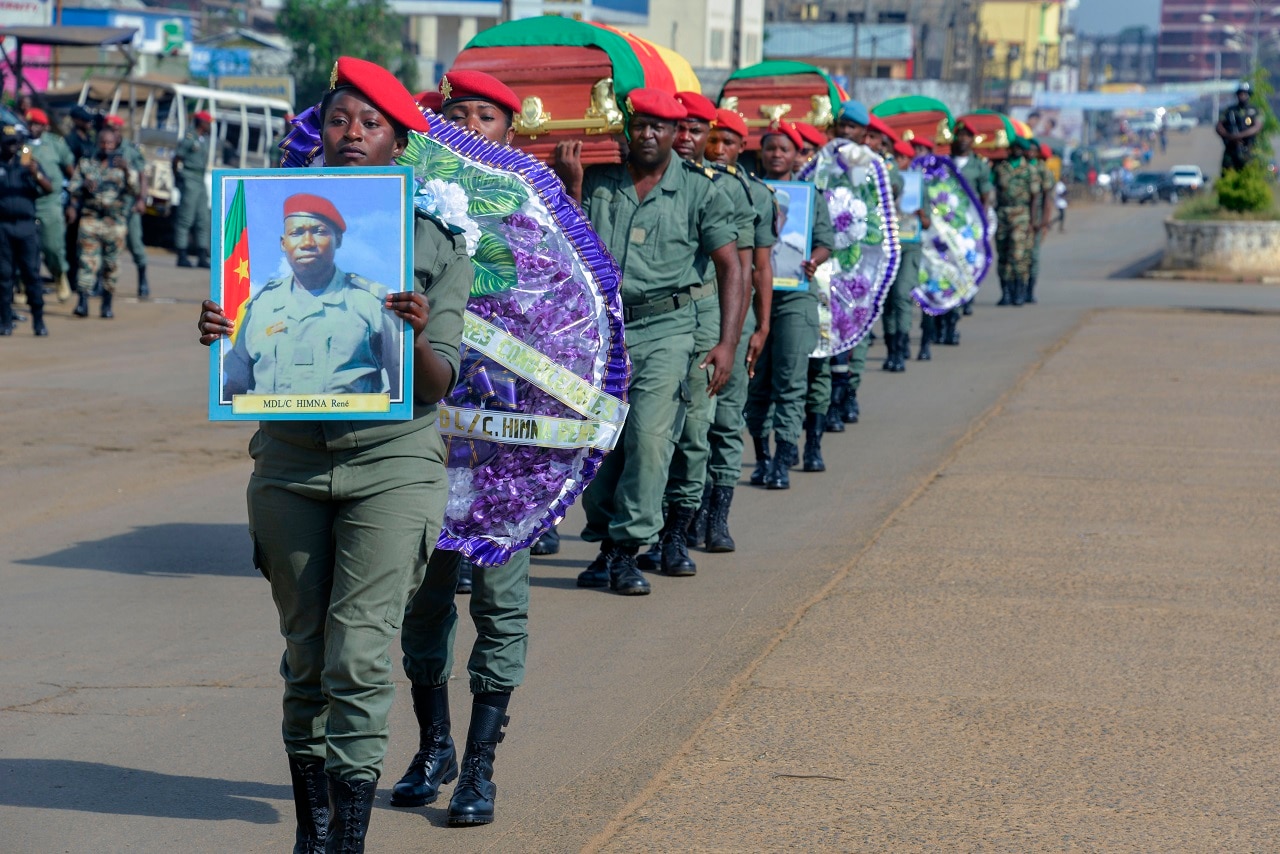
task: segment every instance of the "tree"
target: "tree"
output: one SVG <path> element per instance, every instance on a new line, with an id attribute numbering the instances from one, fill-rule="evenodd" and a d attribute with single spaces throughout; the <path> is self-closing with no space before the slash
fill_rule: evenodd
<path id="1" fill-rule="evenodd" d="M 293 63 L 298 107 L 302 109 L 318 103 L 328 89 L 333 66 L 339 56 L 348 55 L 374 62 L 390 70 L 412 92 L 416 87 L 417 67 L 416 58 L 406 47 L 404 41 L 405 19 L 393 11 L 386 0 L 286 0 L 276 19 L 280 31 L 293 45 Z"/>
<path id="2" fill-rule="evenodd" d="M 1273 152 L 1271 137 L 1280 132 L 1280 124 L 1271 106 L 1271 98 L 1275 92 L 1270 82 L 1270 75 L 1265 65 L 1259 64 L 1247 78 L 1252 84 L 1251 104 L 1257 108 L 1263 117 L 1263 129 L 1256 140 L 1254 147 L 1254 158 L 1262 157 L 1269 160 Z"/>

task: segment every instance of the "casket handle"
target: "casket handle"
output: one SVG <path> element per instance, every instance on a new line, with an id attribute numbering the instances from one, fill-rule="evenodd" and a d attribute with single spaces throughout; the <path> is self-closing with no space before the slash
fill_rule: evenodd
<path id="1" fill-rule="evenodd" d="M 589 135 L 621 133 L 624 128 L 624 116 L 617 104 L 612 78 L 602 78 L 592 87 L 591 102 L 582 119 L 553 119 L 550 113 L 546 112 L 542 100 L 534 95 L 523 99 L 520 113 L 515 117 L 514 128 L 517 134 L 535 139 L 540 135 L 559 130 L 579 130 Z"/>

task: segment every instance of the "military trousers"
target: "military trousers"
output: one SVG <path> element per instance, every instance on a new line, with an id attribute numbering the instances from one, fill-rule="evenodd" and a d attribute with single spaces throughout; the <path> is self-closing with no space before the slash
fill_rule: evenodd
<path id="1" fill-rule="evenodd" d="M 911 293 L 918 283 L 922 251 L 920 242 L 901 244 L 901 259 L 897 274 L 886 298 L 883 309 L 883 330 L 886 337 L 897 333 L 910 333 L 914 303 Z"/>
<path id="2" fill-rule="evenodd" d="M 714 294 L 695 301 L 694 307 L 698 323 L 694 331 L 695 351 L 690 364 L 687 379 L 689 400 L 681 433 L 673 453 L 664 500 L 669 508 L 695 509 L 700 505 L 708 471 L 710 452 L 710 434 L 719 398 L 710 398 L 707 393 L 712 371 L 701 366 L 712 348 L 718 344 L 720 336 L 720 302 Z M 736 374 L 742 369 L 736 363 L 732 374 Z"/>
<path id="3" fill-rule="evenodd" d="M 192 243 L 192 235 L 194 230 L 194 246 L 198 252 L 208 254 L 210 242 L 210 214 L 208 197 L 202 177 L 198 179 L 191 177 L 184 178 L 181 196 L 177 212 L 174 239 L 174 246 L 179 254 L 185 254 Z"/>
<path id="4" fill-rule="evenodd" d="M 528 645 L 529 577 L 530 553 L 527 549 L 516 552 L 504 566 L 473 568 L 473 587 L 467 603 L 477 634 L 468 662 L 470 693 L 511 692 L 523 683 Z M 461 557 L 459 552 L 437 549 L 431 556 L 422 585 L 414 593 L 405 612 L 401 636 L 404 669 L 411 682 L 431 687 L 448 683 L 454 664 L 453 651 L 458 621 L 456 594 Z"/>
<path id="5" fill-rule="evenodd" d="M 35 218 L 15 221 L 0 221 L 0 326 L 9 327 L 13 322 L 12 304 L 17 286 L 22 285 L 28 297 L 28 304 L 33 311 L 43 311 L 43 291 L 39 277 L 40 249 Z"/>
<path id="6" fill-rule="evenodd" d="M 40 252 L 44 262 L 55 282 L 62 276 L 69 273 L 66 251 L 66 228 L 65 215 L 60 204 L 47 208 L 37 205 L 37 211 L 40 246 Z"/>
<path id="7" fill-rule="evenodd" d="M 147 264 L 147 257 L 142 234 L 142 218 L 140 213 L 135 210 L 131 210 L 127 224 L 127 245 L 135 266 L 143 269 Z"/>
<path id="8" fill-rule="evenodd" d="M 802 291 L 774 291 L 770 334 L 757 362 L 755 375 L 749 382 L 745 419 L 751 436 L 762 438 L 773 432 L 779 440 L 797 443 L 802 430 L 805 408 L 809 358 L 819 341 L 817 301 L 815 294 Z"/>
<path id="9" fill-rule="evenodd" d="M 301 760 L 325 760 L 327 773 L 347 781 L 375 780 L 380 776 L 388 740 L 387 718 L 394 696 L 390 644 L 401 625 L 410 596 L 420 586 L 441 525 L 448 489 L 444 467 L 437 461 L 415 457 L 412 435 L 370 448 L 334 452 L 299 447 L 255 436 L 255 469 L 246 494 L 256 563 L 270 583 L 286 647 L 279 670 L 285 682 L 282 733 L 287 754 Z"/>
<path id="10" fill-rule="evenodd" d="M 708 477 L 715 487 L 735 487 L 741 475 L 741 465 L 744 448 L 743 430 L 745 426 L 744 408 L 746 404 L 748 385 L 748 371 L 746 361 L 750 337 L 755 333 L 755 321 L 752 312 L 748 311 L 735 356 L 734 369 L 727 384 L 715 398 L 715 411 L 709 434 L 710 453 L 708 465 Z"/>
<path id="11" fill-rule="evenodd" d="M 997 234 L 998 274 L 1001 281 L 1008 285 L 1016 281 L 1025 281 L 1030 278 L 1031 272 L 1032 231 L 1030 214 L 1025 212 L 1020 216 L 1000 215 Z"/>
<path id="12" fill-rule="evenodd" d="M 583 504 L 587 519 L 582 538 L 589 542 L 611 541 L 623 547 L 639 548 L 655 541 L 662 529 L 662 505 L 672 458 L 690 400 L 688 376 L 695 349 L 694 334 L 687 317 L 679 318 L 675 312 L 657 318 L 643 329 L 643 336 L 628 335 L 627 344 L 632 366 L 629 400 L 630 410 L 616 449 L 606 456 L 595 478 L 584 493 Z M 661 334 L 663 328 L 672 329 L 672 334 Z"/>
<path id="13" fill-rule="evenodd" d="M 848 353 L 848 372 L 851 391 L 856 391 L 860 386 L 865 368 L 870 345 L 870 335 L 866 334 Z"/>
<path id="14" fill-rule="evenodd" d="M 77 283 L 78 290 L 86 294 L 91 293 L 100 274 L 103 291 L 107 293 L 115 293 L 119 275 L 119 257 L 123 250 L 128 226 L 123 218 L 99 217 L 86 212 L 81 215 L 79 233 L 79 251 L 80 261 Z"/>
<path id="15" fill-rule="evenodd" d="M 805 408 L 806 415 L 816 414 L 820 417 L 824 417 L 831 404 L 832 392 L 832 369 L 829 357 L 809 358 Z"/>

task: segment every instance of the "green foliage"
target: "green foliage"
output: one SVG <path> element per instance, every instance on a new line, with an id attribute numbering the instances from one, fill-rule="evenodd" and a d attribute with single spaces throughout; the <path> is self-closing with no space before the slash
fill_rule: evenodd
<path id="1" fill-rule="evenodd" d="M 1270 75 L 1265 65 L 1260 64 L 1248 77 L 1253 89 L 1250 102 L 1263 115 L 1263 129 L 1256 139 L 1254 146 L 1254 156 L 1269 160 L 1273 153 L 1271 137 L 1280 132 L 1280 123 L 1272 109 L 1270 100 L 1275 88 L 1270 83 Z"/>
<path id="2" fill-rule="evenodd" d="M 416 88 L 417 66 L 415 57 L 404 46 L 405 19 L 392 10 L 387 0 L 285 0 L 277 19 L 277 26 L 294 47 L 292 72 L 295 76 L 298 111 L 317 103 L 328 89 L 332 67 L 339 56 L 348 55 L 374 62 L 390 70 L 411 92 Z"/>
<path id="3" fill-rule="evenodd" d="M 1219 203 L 1224 210 L 1237 213 L 1266 211 L 1274 205 L 1274 198 L 1264 169 L 1260 161 L 1254 158 L 1243 169 L 1225 171 L 1216 186 Z"/>
<path id="4" fill-rule="evenodd" d="M 475 277 L 471 293 L 473 297 L 503 292 L 514 286 L 517 280 L 517 272 L 514 258 L 508 246 L 502 240 L 487 232 L 482 232 L 473 261 Z"/>

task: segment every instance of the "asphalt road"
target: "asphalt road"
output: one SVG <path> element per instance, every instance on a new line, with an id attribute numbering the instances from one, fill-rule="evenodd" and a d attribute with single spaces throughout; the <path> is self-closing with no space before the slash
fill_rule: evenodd
<path id="1" fill-rule="evenodd" d="M 248 427 L 206 423 L 206 351 L 195 343 L 195 308 L 208 283 L 159 254 L 153 258 L 154 302 L 120 304 L 115 321 L 74 320 L 66 306 L 54 309 L 48 340 L 22 334 L 2 344 L 0 487 L 8 498 L 0 531 L 0 822 L 6 851 L 281 851 L 292 845 L 292 807 L 278 730 L 280 637 L 266 584 L 251 566 L 244 517 Z M 388 765 L 371 832 L 370 850 L 570 850 L 608 842 L 662 785 L 697 733 L 735 693 L 739 679 L 794 630 L 803 608 L 867 546 L 887 519 L 922 487 L 1000 400 L 1095 311 L 1121 307 L 1280 308 L 1280 292 L 1262 286 L 1152 282 L 1109 278 L 1159 249 L 1165 208 L 1074 207 L 1067 232 L 1046 244 L 1039 307 L 995 309 L 989 292 L 962 326 L 963 344 L 899 375 L 883 374 L 873 362 L 862 390 L 863 422 L 826 441 L 827 474 L 795 474 L 789 494 L 741 489 L 732 520 L 740 551 L 731 556 L 702 556 L 696 579 L 654 579 L 654 595 L 638 600 L 574 588 L 574 578 L 594 551 L 570 536 L 560 557 L 535 561 L 529 680 L 512 701 L 512 724 L 498 754 L 499 822 L 482 829 L 446 830 L 442 804 L 412 812 L 387 808 L 387 791 L 416 745 L 406 690 L 396 701 Z M 1175 136 L 1169 161 L 1213 163 L 1212 139 Z M 455 672 L 454 721 L 465 721 L 465 674 Z M 576 509 L 562 528 L 569 534 L 581 527 Z M 1158 315 L 1136 314 L 1133 323 L 1157 322 Z M 1204 405 L 1190 388 L 1186 406 Z"/>

